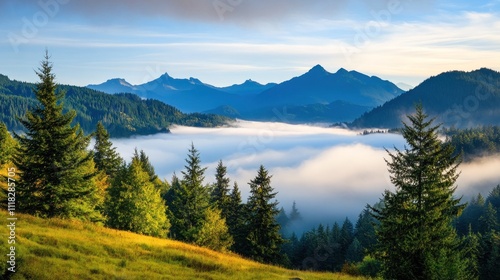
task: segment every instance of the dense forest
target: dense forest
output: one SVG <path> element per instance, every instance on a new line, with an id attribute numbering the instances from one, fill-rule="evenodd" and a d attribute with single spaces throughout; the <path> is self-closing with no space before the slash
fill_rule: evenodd
<path id="1" fill-rule="evenodd" d="M 475 158 L 493 154 L 500 153 L 500 126 L 486 126 L 484 127 L 479 127 L 461 130 L 453 128 L 447 129 L 443 129 L 442 133 L 447 137 L 447 141 L 455 147 L 457 155 L 460 152 L 463 156 L 464 161 L 469 161 Z"/>
<path id="2" fill-rule="evenodd" d="M 387 164 L 396 191 L 385 191 L 379 202 L 362 210 L 355 224 L 347 218 L 341 223 L 333 221 L 331 225 L 321 225 L 306 231 L 299 237 L 294 230 L 302 220 L 298 206 L 294 203 L 288 213 L 279 204 L 272 183 L 272 176 L 264 166 L 259 167 L 254 178 L 249 182 L 250 196 L 243 202 L 238 185 L 229 178 L 223 160 L 219 162 L 211 184 L 206 184 L 206 168 L 202 166 L 199 152 L 193 144 L 188 147 L 184 170 L 169 181 L 159 179 L 146 153 L 136 150 L 129 162 L 120 157 L 110 140 L 110 134 L 102 123 L 97 121 L 92 134 L 87 135 L 77 121 L 77 110 L 63 103 L 64 93 L 57 90 L 51 64 L 46 57 L 37 73 L 40 79 L 34 92 L 38 105 L 27 110 L 19 120 L 26 133 L 10 135 L 5 124 L 0 125 L 0 163 L 2 167 L 16 170 L 15 187 L 4 184 L 3 195 L 4 209 L 9 205 L 8 195 L 15 192 L 15 210 L 41 217 L 85 220 L 118 229 L 165 238 L 170 238 L 220 251 L 231 251 L 256 261 L 307 270 L 340 271 L 351 274 L 392 279 L 497 279 L 500 260 L 500 185 L 493 189 L 486 198 L 479 195 L 467 205 L 454 195 L 460 158 L 451 142 L 442 143 L 439 134 L 440 125 L 434 126 L 420 105 L 401 131 L 409 146 L 389 153 Z M 4 278 L 10 274 L 4 262 L 1 267 Z M 91 136 L 95 138 L 95 145 L 88 151 Z"/>
<path id="3" fill-rule="evenodd" d="M 93 131 L 99 121 L 106 127 L 112 137 L 127 137 L 133 135 L 143 135 L 169 131 L 168 128 L 173 124 L 203 127 L 212 127 L 226 125 L 232 119 L 216 115 L 195 113 L 185 114 L 173 107 L 156 100 L 144 100 L 134 94 L 121 94 L 111 95 L 86 88 L 66 85 L 59 85 L 57 90 L 65 93 L 65 111 L 74 109 L 77 113 L 73 123 L 78 123 L 85 133 L 89 133 Z M 25 129 L 18 119 L 24 115 L 27 110 L 35 107 L 38 103 L 33 90 L 37 86 L 29 83 L 14 81 L 3 75 L 0 76 L 0 121 L 4 122 L 11 131 L 19 131 Z"/>

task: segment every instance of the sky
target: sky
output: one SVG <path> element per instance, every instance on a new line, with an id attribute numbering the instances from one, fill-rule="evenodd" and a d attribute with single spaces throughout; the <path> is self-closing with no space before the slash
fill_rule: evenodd
<path id="1" fill-rule="evenodd" d="M 362 136 L 356 131 L 340 129 L 278 123 L 240 121 L 232 127 L 215 128 L 172 127 L 172 134 L 158 134 L 147 136 L 139 136 L 128 139 L 112 139 L 113 144 L 124 159 L 130 161 L 135 149 L 142 150 L 148 155 L 159 177 L 170 181 L 173 174 L 181 175 L 191 142 L 200 153 L 202 167 L 207 167 L 205 174 L 205 183 L 214 183 L 215 169 L 220 159 L 226 165 L 231 184 L 236 181 L 242 193 L 243 202 L 247 200 L 249 193 L 248 182 L 256 176 L 258 168 L 262 163 L 272 176 L 271 185 L 278 193 L 276 197 L 285 211 L 290 211 L 294 200 L 309 227 L 316 226 L 320 223 L 332 225 L 335 221 L 341 222 L 347 217 L 354 222 L 366 205 L 378 202 L 385 189 L 393 190 L 385 160 L 389 157 L 385 149 L 404 148 L 405 142 L 401 135 L 389 134 L 374 134 Z M 500 158 L 496 156 L 460 165 L 456 196 L 463 196 L 464 202 L 481 192 L 485 197 L 500 181 L 498 169 Z"/>
<path id="2" fill-rule="evenodd" d="M 428 77 L 450 70 L 473 70 L 484 67 L 500 70 L 500 0 L 474 1 L 388 0 L 384 1 L 276 0 L 151 0 L 143 1 L 123 0 L 0 0 L 0 73 L 20 81 L 37 82 L 35 71 L 48 48 L 58 83 L 83 86 L 100 83 L 112 78 L 123 78 L 133 84 L 141 84 L 154 79 L 166 72 L 177 78 L 195 77 L 206 83 L 218 86 L 236 85 L 250 78 L 261 83 L 281 82 L 302 74 L 315 65 L 320 64 L 331 73 L 343 68 L 381 77 L 395 83 L 402 82 L 415 86 Z"/>

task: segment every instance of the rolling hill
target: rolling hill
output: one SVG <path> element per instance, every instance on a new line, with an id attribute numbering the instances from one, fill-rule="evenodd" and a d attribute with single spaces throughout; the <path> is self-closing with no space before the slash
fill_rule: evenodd
<path id="1" fill-rule="evenodd" d="M 366 113 L 351 124 L 352 127 L 365 128 L 373 127 L 378 128 L 394 128 L 401 127 L 406 115 L 413 112 L 415 104 L 421 103 L 428 114 L 436 117 L 437 123 L 443 123 L 446 127 L 466 128 L 484 125 L 500 125 L 500 73 L 490 69 L 483 68 L 472 72 L 456 71 L 446 72 L 429 78 L 413 89 Z"/>
<path id="2" fill-rule="evenodd" d="M 295 271 L 250 261 L 231 253 L 221 253 L 172 240 L 155 238 L 106 228 L 94 224 L 58 219 L 43 219 L 21 214 L 16 214 L 16 271 L 13 279 L 149 279 L 298 279 L 333 279 L 346 280 L 365 279 L 341 274 Z M 7 231 L 3 229 L 0 244 L 2 256 L 8 255 Z M 5 221 L 8 216 L 6 211 L 0 210 L 0 218 Z M 8 265 L 5 261 L 0 264 L 3 274 L 6 270 Z M 8 276 L 3 275 L 3 280 Z"/>

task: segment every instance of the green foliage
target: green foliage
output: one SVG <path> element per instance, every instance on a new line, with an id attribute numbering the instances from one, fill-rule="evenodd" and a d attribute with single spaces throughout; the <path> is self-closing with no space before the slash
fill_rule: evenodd
<path id="1" fill-rule="evenodd" d="M 93 157 L 97 169 L 106 173 L 109 177 L 113 178 L 117 173 L 123 163 L 123 160 L 116 151 L 116 147 L 112 147 L 112 143 L 109 139 L 109 134 L 104 127 L 101 122 L 98 122 L 96 129 L 95 136 L 95 141 Z"/>
<path id="2" fill-rule="evenodd" d="M 7 129 L 6 125 L 2 122 L 0 122 L 0 165 L 2 165 L 10 161 L 15 152 L 16 148 L 18 148 L 18 144 L 10 134 Z"/>
<path id="3" fill-rule="evenodd" d="M 463 207 L 453 195 L 455 189 L 454 184 L 458 176 L 456 170 L 458 165 L 456 156 L 453 156 L 454 148 L 448 145 L 442 145 L 437 134 L 438 126 L 431 126 L 432 120 L 428 120 L 421 106 L 417 106 L 415 115 L 408 116 L 411 124 L 404 124 L 403 135 L 409 146 L 404 152 L 396 149 L 395 154 L 389 153 L 391 160 L 387 162 L 391 176 L 391 182 L 396 186 L 396 192 L 385 191 L 383 199 L 384 207 L 380 209 L 371 208 L 380 224 L 377 230 L 378 240 L 378 255 L 383 265 L 384 278 L 389 279 L 471 279 L 472 275 L 467 273 L 467 266 L 458 247 L 459 242 L 452 224 L 453 219 L 457 217 Z"/>
<path id="4" fill-rule="evenodd" d="M 206 217 L 206 212 L 209 206 L 209 190 L 203 184 L 205 168 L 200 167 L 201 162 L 199 153 L 192 144 L 188 154 L 186 161 L 185 171 L 182 171 L 183 177 L 182 181 L 175 177 L 173 178 L 171 186 L 167 195 L 167 202 L 171 210 L 172 230 L 173 237 L 181 241 L 196 242 L 196 237 Z"/>
<path id="5" fill-rule="evenodd" d="M 456 154 L 461 153 L 465 161 L 470 161 L 478 157 L 494 154 L 500 152 L 500 126 L 486 126 L 484 127 L 479 127 L 461 130 L 453 128 L 451 129 L 444 129 L 443 132 L 447 137 L 447 142 L 454 146 L 456 149 Z"/>
<path id="6" fill-rule="evenodd" d="M 239 191 L 238 184 L 235 182 L 232 190 L 229 196 L 228 211 L 228 215 L 226 221 L 230 235 L 233 237 L 234 242 L 230 250 L 243 255 L 246 249 L 245 247 L 246 243 L 246 234 L 245 230 L 246 226 L 246 206 L 242 203 L 241 192 Z"/>
<path id="7" fill-rule="evenodd" d="M 221 210 L 216 208 L 214 209 L 208 209 L 206 212 L 206 216 L 205 220 L 198 233 L 196 239 L 195 244 L 204 247 L 217 251 L 227 251 L 233 243 L 232 237 L 229 233 L 228 228 L 226 224 L 226 220 L 221 217 Z"/>
<path id="8" fill-rule="evenodd" d="M 168 128 L 173 124 L 202 127 L 213 127 L 225 125 L 233 119 L 222 116 L 196 113 L 190 114 L 185 114 L 173 107 L 156 100 L 143 100 L 134 94 L 107 94 L 86 88 L 59 84 L 57 92 L 66 91 L 66 108 L 77 112 L 72 124 L 78 123 L 85 133 L 92 133 L 99 121 L 109 132 L 111 137 L 127 137 L 133 135 L 141 135 L 162 132 L 169 132 Z M 0 121 L 4 122 L 12 132 L 26 129 L 16 117 L 23 116 L 26 111 L 36 106 L 37 102 L 32 88 L 36 85 L 10 80 L 5 76 L 0 75 Z"/>
<path id="9" fill-rule="evenodd" d="M 221 216 L 226 219 L 229 215 L 229 201 L 230 197 L 229 196 L 229 188 L 230 180 L 227 176 L 227 170 L 226 166 L 224 166 L 222 161 L 219 161 L 218 166 L 217 164 L 215 178 L 216 182 L 213 184 L 212 189 L 210 200 L 211 205 L 221 210 Z"/>
<path id="10" fill-rule="evenodd" d="M 156 189 L 154 185 L 150 180 L 150 176 L 143 168 L 140 160 L 136 155 L 127 167 L 120 170 L 109 189 L 109 194 L 106 204 L 107 222 L 108 226 L 118 229 L 127 230 L 142 234 L 161 237 L 166 237 L 170 227 L 170 222 L 166 215 L 167 210 L 163 200 L 160 195 L 160 191 Z"/>
<path id="11" fill-rule="evenodd" d="M 248 256 L 256 260 L 268 263 L 276 263 L 281 261 L 282 257 L 280 251 L 281 246 L 284 241 L 279 233 L 280 227 L 275 218 L 279 212 L 277 208 L 278 202 L 273 200 L 276 195 L 271 185 L 271 178 L 264 166 L 260 166 L 257 176 L 249 182 L 250 188 L 250 196 L 247 203 L 248 215 L 247 226 Z"/>
<path id="12" fill-rule="evenodd" d="M 96 172 L 91 154 L 86 150 L 90 140 L 90 136 L 85 136 L 78 125 L 70 126 L 76 115 L 76 111 L 63 112 L 63 104 L 64 92 L 56 91 L 55 76 L 52 72 L 52 67 L 47 54 L 37 74 L 41 80 L 36 87 L 35 95 L 38 101 L 37 105 L 33 110 L 27 111 L 25 117 L 19 120 L 26 129 L 26 134 L 14 135 L 21 145 L 14 159 L 14 163 L 20 170 L 20 180 L 17 186 L 17 195 L 23 198 L 19 200 L 18 209 L 24 212 L 45 217 L 59 216 L 97 221 L 103 219 L 96 210 L 97 192 L 94 176 Z"/>

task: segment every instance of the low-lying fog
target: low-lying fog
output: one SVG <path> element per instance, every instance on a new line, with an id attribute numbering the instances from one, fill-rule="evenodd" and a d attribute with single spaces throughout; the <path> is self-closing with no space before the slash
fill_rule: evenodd
<path id="1" fill-rule="evenodd" d="M 291 209 L 294 200 L 306 223 L 311 226 L 318 223 L 331 224 L 336 221 L 342 222 L 348 216 L 354 224 L 358 215 L 367 203 L 372 204 L 378 201 L 384 189 L 392 189 L 384 158 L 389 158 L 384 148 L 391 150 L 395 147 L 402 149 L 406 141 L 399 135 L 389 134 L 374 134 L 362 136 L 358 132 L 341 129 L 278 123 L 238 121 L 233 127 L 223 128 L 207 128 L 175 127 L 171 129 L 172 134 L 160 134 L 122 139 L 113 139 L 114 144 L 121 155 L 129 162 L 135 147 L 146 152 L 160 177 L 170 180 L 174 172 L 179 175 L 184 168 L 186 155 L 192 142 L 199 151 L 203 166 L 208 167 L 205 175 L 207 184 L 214 182 L 215 167 L 221 158 L 227 167 L 230 180 L 238 182 L 244 202 L 249 194 L 248 182 L 256 176 L 256 172 L 261 163 L 273 174 L 272 185 L 277 192 L 277 199 L 287 212 Z M 500 156 L 495 156 L 460 165 L 461 174 L 458 183 L 457 195 L 464 195 L 464 202 L 481 191 L 485 196 L 495 186 L 500 183 Z"/>

